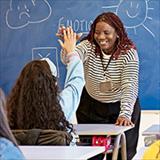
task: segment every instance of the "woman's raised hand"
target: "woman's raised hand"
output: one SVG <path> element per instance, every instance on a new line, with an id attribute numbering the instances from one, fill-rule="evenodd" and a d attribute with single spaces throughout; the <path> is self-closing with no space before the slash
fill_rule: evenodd
<path id="1" fill-rule="evenodd" d="M 64 39 L 63 31 L 67 29 L 69 27 L 66 28 L 65 26 L 61 26 L 58 30 L 58 33 L 56 33 L 57 38 L 58 36 L 61 40 L 65 40 Z M 78 41 L 81 37 L 83 33 L 77 33 L 76 36 L 76 40 Z"/>
<path id="2" fill-rule="evenodd" d="M 58 40 L 62 48 L 63 50 L 64 48 L 64 50 L 67 54 L 73 52 L 75 48 L 76 44 L 76 40 L 77 42 L 76 38 L 76 34 L 71 27 L 67 27 L 67 28 L 61 30 L 61 32 L 63 36 L 63 41 L 59 39 L 60 40 Z"/>

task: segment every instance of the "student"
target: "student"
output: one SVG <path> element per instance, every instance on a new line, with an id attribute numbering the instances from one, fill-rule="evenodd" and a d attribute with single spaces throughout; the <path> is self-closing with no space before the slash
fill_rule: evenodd
<path id="1" fill-rule="evenodd" d="M 9 128 L 7 117 L 5 111 L 5 105 L 4 107 L 5 101 L 5 97 L 3 92 L 0 88 L 0 159 L 3 160 L 23 160 L 25 159 L 23 155 L 18 147 L 15 139 L 11 132 L 10 127 Z"/>
<path id="2" fill-rule="evenodd" d="M 55 65 L 47 58 L 39 60 L 35 60 L 28 63 L 23 69 L 18 78 L 16 83 L 11 91 L 11 92 L 7 101 L 7 106 L 9 113 L 9 118 L 11 129 L 17 129 L 25 130 L 34 129 L 41 129 L 46 130 L 48 129 L 62 131 L 66 131 L 72 134 L 73 132 L 73 127 L 70 122 L 72 119 L 77 109 L 79 103 L 82 90 L 84 86 L 84 80 L 83 65 L 78 54 L 73 53 L 76 43 L 76 33 L 73 32 L 73 30 L 67 29 L 67 31 L 64 31 L 64 42 L 59 40 L 60 44 L 67 54 L 67 73 L 63 91 L 59 92 L 57 81 L 57 70 Z"/>
<path id="3" fill-rule="evenodd" d="M 156 141 L 148 147 L 146 149 L 144 152 L 142 159 L 143 160 L 159 160 L 160 158 L 160 140 L 158 140 Z"/>
<path id="4" fill-rule="evenodd" d="M 85 75 L 86 84 L 82 93 L 80 104 L 77 111 L 77 117 L 78 123 L 113 123 L 113 124 L 126 126 L 135 124 L 134 128 L 126 132 L 127 148 L 127 160 L 131 160 L 135 154 L 137 145 L 139 132 L 140 114 L 140 109 L 138 97 L 138 85 L 139 61 L 137 51 L 134 43 L 129 39 L 122 22 L 118 16 L 111 12 L 107 12 L 101 14 L 97 16 L 92 25 L 88 35 L 76 46 L 75 52 L 80 55 L 81 59 L 83 60 Z M 61 33 L 65 28 L 60 28 L 58 33 Z M 62 52 L 62 57 L 65 57 L 65 52 Z"/>

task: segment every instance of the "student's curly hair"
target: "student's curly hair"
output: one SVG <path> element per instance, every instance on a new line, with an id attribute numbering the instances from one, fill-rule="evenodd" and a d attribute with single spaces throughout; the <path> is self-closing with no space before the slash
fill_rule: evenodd
<path id="1" fill-rule="evenodd" d="M 96 25 L 99 22 L 104 22 L 108 24 L 114 28 L 118 36 L 116 43 L 117 43 L 115 52 L 114 53 L 113 57 L 117 59 L 122 52 L 122 50 L 124 54 L 125 53 L 130 49 L 132 48 L 136 49 L 135 45 L 133 43 L 128 37 L 123 24 L 119 17 L 115 14 L 111 12 L 105 12 L 101 14 L 94 20 L 94 21 L 91 26 L 91 29 L 88 35 L 83 39 L 88 39 L 90 42 L 95 44 L 96 45 L 95 52 L 99 54 L 101 54 L 101 50 L 99 46 L 94 39 L 94 36 Z"/>
<path id="2" fill-rule="evenodd" d="M 7 101 L 8 116 L 9 118 L 11 129 L 31 129 L 35 128 L 44 129 L 50 129 L 64 131 L 68 131 L 73 132 L 73 126 L 66 119 L 58 100 L 58 95 L 59 95 L 57 83 L 56 78 L 52 74 L 50 68 L 48 64 L 45 60 L 34 60 L 29 63 L 24 67 L 11 92 Z"/>

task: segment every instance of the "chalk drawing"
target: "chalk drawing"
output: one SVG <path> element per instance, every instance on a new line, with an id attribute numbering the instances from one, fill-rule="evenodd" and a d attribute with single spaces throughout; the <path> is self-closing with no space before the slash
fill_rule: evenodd
<path id="1" fill-rule="evenodd" d="M 80 19 L 73 19 L 75 20 L 71 19 L 66 19 L 65 17 L 61 17 L 59 20 L 58 25 L 58 29 L 57 29 L 58 31 L 59 27 L 64 26 L 71 26 L 75 32 L 83 32 L 83 34 L 87 34 L 90 29 L 90 25 L 94 22 L 92 20 L 88 21 L 90 20 Z"/>
<path id="2" fill-rule="evenodd" d="M 57 47 L 35 47 L 37 48 L 32 48 L 32 60 L 40 59 L 44 58 L 48 58 L 56 65 L 57 69 L 57 77 L 59 77 L 59 71 L 58 56 Z"/>
<path id="3" fill-rule="evenodd" d="M 6 15 L 6 22 L 7 26 L 11 29 L 20 29 L 27 26 L 28 25 L 34 23 L 40 23 L 45 21 L 51 16 L 52 10 L 51 6 L 50 5 L 47 0 L 10 0 L 10 8 L 7 10 Z"/>
<path id="4" fill-rule="evenodd" d="M 150 11 L 155 9 L 149 6 L 151 0 L 141 0 L 137 1 L 133 0 L 120 0 L 120 1 L 117 5 L 103 6 L 101 7 L 104 9 L 111 9 L 116 8 L 116 9 L 115 13 L 120 16 L 122 20 L 124 23 L 126 29 L 134 29 L 134 33 L 137 34 L 137 30 L 135 30 L 139 27 L 142 27 L 154 37 L 155 37 L 155 35 L 149 27 L 145 23 L 148 21 L 146 20 L 152 21 L 152 17 L 150 17 L 148 16 L 149 12 Z"/>

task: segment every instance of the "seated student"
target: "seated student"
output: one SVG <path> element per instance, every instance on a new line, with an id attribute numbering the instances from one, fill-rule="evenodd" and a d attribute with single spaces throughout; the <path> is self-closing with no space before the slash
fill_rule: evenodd
<path id="1" fill-rule="evenodd" d="M 7 107 L 9 114 L 9 118 L 11 129 L 19 129 L 23 130 L 38 129 L 46 130 L 47 129 L 51 130 L 55 130 L 67 132 L 71 134 L 73 133 L 73 127 L 70 122 L 75 114 L 80 100 L 81 93 L 85 83 L 84 78 L 83 65 L 80 59 L 78 54 L 74 54 L 74 50 L 76 43 L 76 35 L 72 29 L 68 28 L 64 33 L 64 42 L 59 40 L 61 46 L 67 53 L 67 73 L 63 90 L 59 93 L 57 82 L 57 73 L 56 66 L 47 58 L 39 60 L 35 60 L 28 63 L 23 69 L 18 78 L 16 83 L 11 91 L 11 92 L 7 101 Z"/>
<path id="2" fill-rule="evenodd" d="M 158 140 L 156 141 L 148 147 L 147 148 L 144 152 L 142 159 L 143 160 L 159 160 L 160 158 L 160 140 Z"/>
<path id="3" fill-rule="evenodd" d="M 23 160 L 25 159 L 23 155 L 17 145 L 15 138 L 13 136 L 9 127 L 7 117 L 5 113 L 5 105 L 4 107 L 5 101 L 5 97 L 3 92 L 0 88 L 0 159 L 3 160 L 16 160 L 20 159 L 18 160 Z"/>

